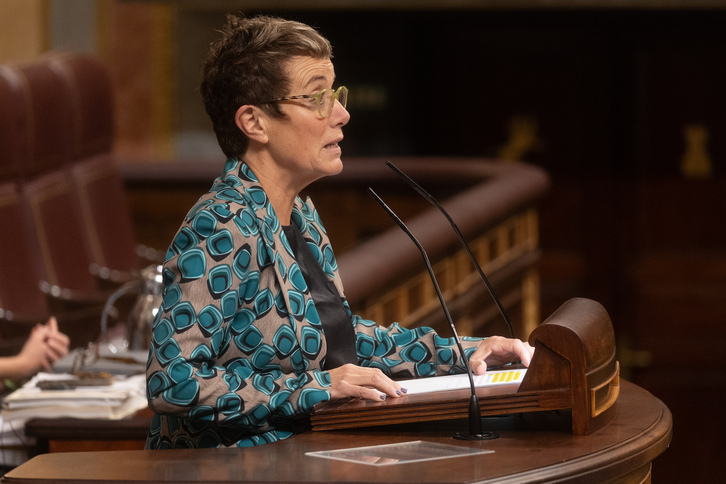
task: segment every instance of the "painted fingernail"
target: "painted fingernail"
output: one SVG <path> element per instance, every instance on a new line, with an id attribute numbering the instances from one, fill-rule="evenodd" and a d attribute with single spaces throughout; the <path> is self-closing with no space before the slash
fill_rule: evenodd
<path id="1" fill-rule="evenodd" d="M 388 395 L 382 394 L 380 396 L 381 401 L 382 400 L 386 400 L 387 396 Z"/>
<path id="2" fill-rule="evenodd" d="M 405 394 L 406 392 L 407 394 L 407 389 L 402 387 L 401 390 L 401 392 Z"/>

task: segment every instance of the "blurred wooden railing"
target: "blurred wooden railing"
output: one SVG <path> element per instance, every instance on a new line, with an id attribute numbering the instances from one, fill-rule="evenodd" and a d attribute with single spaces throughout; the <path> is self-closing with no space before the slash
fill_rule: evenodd
<path id="1" fill-rule="evenodd" d="M 518 272 L 521 294 L 518 298 L 522 307 L 522 333 L 528 334 L 539 322 L 539 284 L 536 270 L 531 265 L 537 252 L 537 212 L 531 209 L 511 217 L 468 244 L 470 249 L 486 274 L 497 275 L 500 270 L 519 265 L 526 260 L 526 270 Z M 405 326 L 412 326 L 442 310 L 429 274 L 426 270 L 417 274 L 404 282 L 396 285 L 380 296 L 373 295 L 363 298 L 362 316 L 375 321 L 397 321 Z M 457 301 L 467 297 L 471 291 L 482 292 L 475 287 L 484 284 L 463 248 L 437 262 L 433 266 L 436 278 L 446 301 Z M 465 334 L 476 333 L 482 320 L 489 320 L 492 316 L 487 313 L 483 318 L 470 314 L 465 317 L 459 316 L 456 323 L 460 331 Z M 483 302 L 483 307 L 490 307 L 489 302 Z M 359 272 L 358 277 L 366 277 L 365 273 Z M 428 323 L 436 326 L 442 323 Z"/>
<path id="2" fill-rule="evenodd" d="M 548 178 L 542 170 L 529 165 L 467 159 L 394 159 L 392 162 L 434 194 L 453 219 L 513 321 L 517 337 L 526 337 L 539 322 L 539 282 L 535 263 L 539 257 L 537 203 L 548 189 Z M 424 324 L 435 328 L 443 335 L 449 335 L 450 331 L 420 252 L 406 234 L 397 227 L 394 226 L 338 256 L 339 264 L 350 304 L 363 316 L 384 324 L 396 321 L 405 326 Z M 461 334 L 476 335 L 509 334 L 498 310 L 446 218 L 434 207 L 424 202 L 425 209 L 402 219 L 426 250 L 447 304 Z M 359 175 L 358 180 L 369 178 L 369 183 L 380 194 L 377 184 L 390 192 L 406 192 L 412 197 L 419 196 L 382 164 L 362 164 L 369 176 Z M 389 218 L 380 208 L 371 203 L 380 218 Z M 436 196 L 437 189 L 448 194 L 445 198 Z M 390 207 L 396 212 L 395 202 Z"/>

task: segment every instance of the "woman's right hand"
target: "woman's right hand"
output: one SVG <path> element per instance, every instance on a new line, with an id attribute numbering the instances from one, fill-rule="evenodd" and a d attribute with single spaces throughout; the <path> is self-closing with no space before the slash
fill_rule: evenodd
<path id="1" fill-rule="evenodd" d="M 397 383 L 389 378 L 379 369 L 362 367 L 352 364 L 346 364 L 340 367 L 329 370 L 331 385 L 330 391 L 332 400 L 350 397 L 373 400 L 384 400 L 388 397 L 399 397 L 405 394 L 406 390 Z"/>

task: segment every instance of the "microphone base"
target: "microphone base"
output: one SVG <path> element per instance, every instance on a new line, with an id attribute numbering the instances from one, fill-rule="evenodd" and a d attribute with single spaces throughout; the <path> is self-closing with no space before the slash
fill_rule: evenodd
<path id="1" fill-rule="evenodd" d="M 499 438 L 499 435 L 493 432 L 472 433 L 466 432 L 458 432 L 453 435 L 453 439 L 462 440 L 466 440 L 470 441 L 477 440 L 493 440 Z"/>

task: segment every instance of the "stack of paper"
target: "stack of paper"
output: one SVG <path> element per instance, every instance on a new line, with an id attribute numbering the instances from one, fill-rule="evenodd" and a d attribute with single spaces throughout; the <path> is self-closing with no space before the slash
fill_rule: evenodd
<path id="1" fill-rule="evenodd" d="M 19 419 L 26 420 L 32 418 L 54 418 L 65 417 L 82 418 L 121 419 L 147 407 L 145 392 L 145 375 L 137 375 L 126 378 L 117 376 L 109 386 L 79 386 L 70 389 L 50 390 L 41 389 L 36 385 L 41 381 L 67 380 L 75 377 L 68 374 L 39 373 L 19 389 L 4 398 L 0 414 L 4 423 Z"/>
<path id="2" fill-rule="evenodd" d="M 38 382 L 46 381 L 63 381 L 76 378 L 68 373 L 39 373 L 19 389 L 4 397 L 0 414 L 0 465 L 11 467 L 21 464 L 30 456 L 29 447 L 33 445 L 34 439 L 28 438 L 24 432 L 25 421 L 35 418 L 56 418 L 67 417 L 85 419 L 121 419 L 147 407 L 147 400 L 145 394 L 145 374 L 126 377 L 117 375 L 111 384 L 106 386 L 78 386 L 72 389 L 52 390 L 44 390 L 38 387 Z"/>

